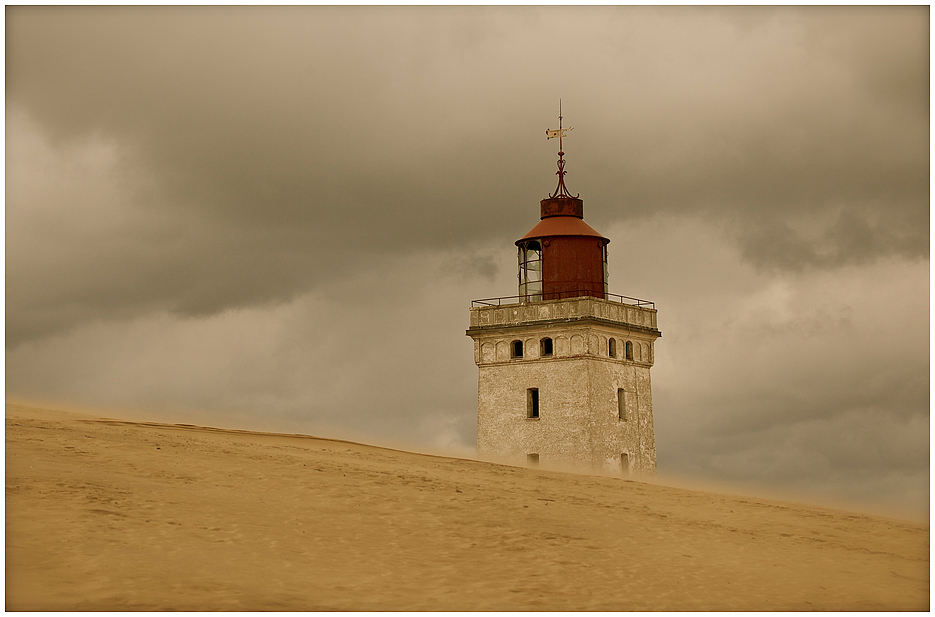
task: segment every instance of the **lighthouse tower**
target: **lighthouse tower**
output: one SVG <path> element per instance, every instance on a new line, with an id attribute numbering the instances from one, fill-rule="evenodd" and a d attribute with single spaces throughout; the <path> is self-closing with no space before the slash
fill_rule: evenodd
<path id="1" fill-rule="evenodd" d="M 540 222 L 515 243 L 518 248 L 518 296 L 472 301 L 468 334 L 472 337 L 479 374 L 478 391 L 477 449 L 480 457 L 506 462 L 557 468 L 573 467 L 622 474 L 655 473 L 656 465 L 650 373 L 654 342 L 660 336 L 653 302 L 607 293 L 607 247 L 610 241 L 583 221 L 583 201 L 566 190 L 562 142 L 565 131 L 560 113 L 559 130 L 547 130 L 547 138 L 559 137 L 558 185 L 554 193 L 540 202 Z"/>

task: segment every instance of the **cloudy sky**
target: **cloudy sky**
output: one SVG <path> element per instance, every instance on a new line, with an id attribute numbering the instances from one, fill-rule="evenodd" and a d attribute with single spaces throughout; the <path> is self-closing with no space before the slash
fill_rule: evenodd
<path id="1" fill-rule="evenodd" d="M 554 189 L 556 144 L 545 139 L 562 99 L 566 127 L 567 185 L 584 199 L 586 221 L 610 240 L 610 291 L 656 301 L 659 326 L 653 384 L 659 475 L 808 501 L 927 515 L 929 495 L 929 8 L 393 8 L 387 7 L 183 8 L 6 7 L 6 390 L 8 399 L 120 411 L 149 419 L 342 437 L 431 451 L 474 451 L 477 371 L 466 330 L 471 299 L 516 294 L 515 242 L 538 221 L 538 201 Z"/>

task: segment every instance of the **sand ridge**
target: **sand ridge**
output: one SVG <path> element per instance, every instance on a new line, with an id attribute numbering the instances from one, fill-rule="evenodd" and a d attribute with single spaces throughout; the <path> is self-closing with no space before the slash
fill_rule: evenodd
<path id="1" fill-rule="evenodd" d="M 571 474 L 418 454 L 327 439 L 109 419 L 6 404 L 6 609 L 16 610 L 929 610 L 929 525 L 812 506 L 679 489 L 625 479 Z"/>

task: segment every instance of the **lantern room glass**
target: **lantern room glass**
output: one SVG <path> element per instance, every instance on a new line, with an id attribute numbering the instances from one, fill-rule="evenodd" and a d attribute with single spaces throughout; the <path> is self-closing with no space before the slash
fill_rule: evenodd
<path id="1" fill-rule="evenodd" d="M 519 281 L 519 295 L 521 301 L 542 301 L 542 252 L 540 243 L 534 239 L 519 245 L 518 251 L 519 271 L 518 275 Z"/>
<path id="2" fill-rule="evenodd" d="M 608 256 L 607 243 L 605 242 L 602 247 L 603 271 L 603 286 L 604 300 L 608 299 Z"/>

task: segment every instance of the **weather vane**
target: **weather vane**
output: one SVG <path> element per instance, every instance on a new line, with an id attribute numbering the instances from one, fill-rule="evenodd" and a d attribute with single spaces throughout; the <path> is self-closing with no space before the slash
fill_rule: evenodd
<path id="1" fill-rule="evenodd" d="M 558 150 L 559 159 L 557 163 L 559 169 L 556 173 L 559 177 L 558 185 L 556 191 L 549 196 L 553 199 L 558 198 L 578 198 L 578 195 L 572 196 L 568 191 L 564 183 L 564 176 L 567 172 L 564 171 L 563 149 L 562 140 L 566 132 L 571 130 L 575 127 L 562 128 L 562 121 L 561 100 L 560 98 L 559 130 L 546 129 L 547 140 L 558 136 L 560 141 L 559 152 Z"/>

